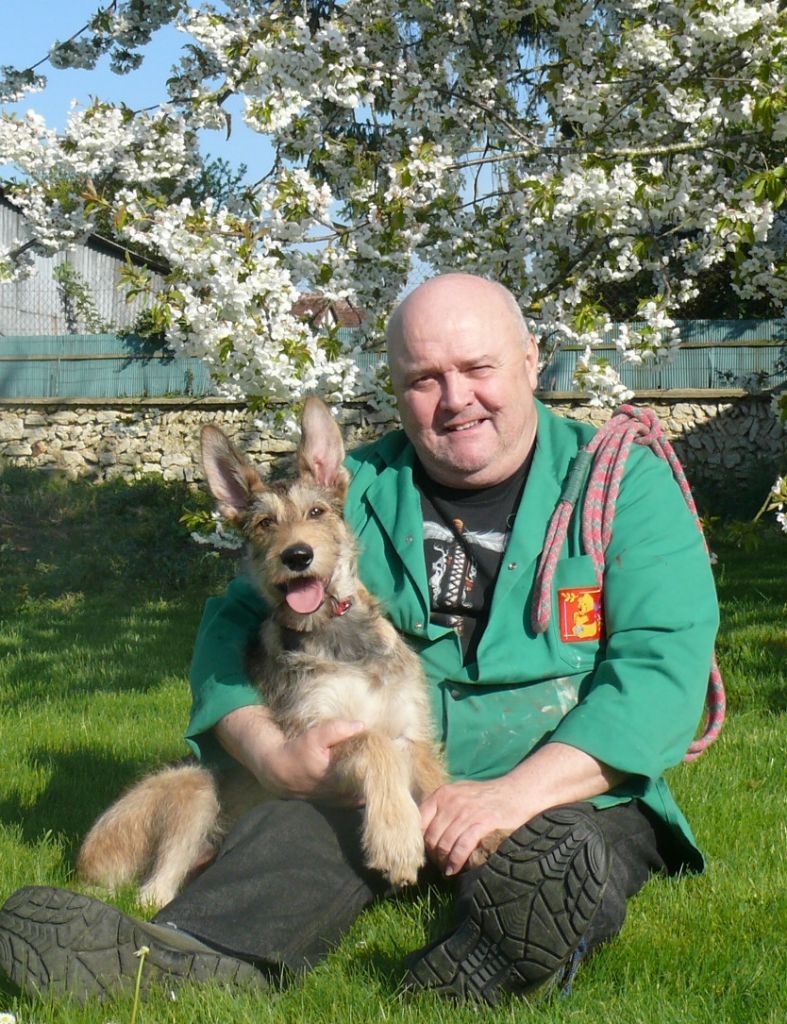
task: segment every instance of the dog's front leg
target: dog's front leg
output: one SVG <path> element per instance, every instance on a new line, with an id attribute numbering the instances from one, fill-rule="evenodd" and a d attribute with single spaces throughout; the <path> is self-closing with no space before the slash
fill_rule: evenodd
<path id="1" fill-rule="evenodd" d="M 411 790 L 415 799 L 419 804 L 441 786 L 449 782 L 449 777 L 443 762 L 435 746 L 430 742 L 414 740 L 410 745 L 412 772 Z"/>
<path id="2" fill-rule="evenodd" d="M 386 735 L 368 731 L 335 747 L 335 771 L 344 788 L 362 796 L 365 806 L 362 842 L 367 865 L 382 872 L 394 885 L 414 884 L 425 857 L 420 812 L 411 794 L 411 767 L 409 753 Z"/>

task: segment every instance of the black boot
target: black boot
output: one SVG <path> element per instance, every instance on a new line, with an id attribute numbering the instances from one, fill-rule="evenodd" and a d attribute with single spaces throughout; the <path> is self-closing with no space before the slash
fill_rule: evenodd
<path id="1" fill-rule="evenodd" d="M 412 956 L 406 983 L 410 989 L 432 990 L 460 999 L 476 999 L 493 1005 L 505 993 L 526 994 L 562 972 L 572 959 L 602 899 L 609 874 L 609 854 L 604 836 L 588 815 L 572 807 L 560 807 L 539 815 L 508 838 L 477 874 L 464 919 L 450 935 Z"/>
<path id="2" fill-rule="evenodd" d="M 246 987 L 268 987 L 264 975 L 249 963 L 224 954 L 175 929 L 133 919 L 97 899 L 65 890 L 45 887 L 27 887 L 14 892 L 0 912 L 0 970 L 17 986 L 30 995 L 54 994 L 71 996 L 80 1003 L 91 997 L 104 997 L 123 989 L 133 989 L 140 967 L 139 949 L 147 947 L 140 975 L 143 990 L 156 983 L 173 987 L 183 981 L 218 981 Z"/>

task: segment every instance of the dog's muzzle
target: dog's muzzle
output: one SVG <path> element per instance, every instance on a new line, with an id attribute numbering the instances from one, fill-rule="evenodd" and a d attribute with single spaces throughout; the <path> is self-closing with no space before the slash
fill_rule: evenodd
<path id="1" fill-rule="evenodd" d="M 310 546 L 304 543 L 301 543 L 292 545 L 281 552 L 280 557 L 281 562 L 289 569 L 295 572 L 303 572 L 310 566 L 314 558 L 314 551 Z"/>

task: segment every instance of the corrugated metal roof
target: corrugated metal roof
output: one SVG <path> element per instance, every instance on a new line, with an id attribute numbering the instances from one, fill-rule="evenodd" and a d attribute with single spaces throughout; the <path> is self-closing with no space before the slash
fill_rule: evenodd
<path id="1" fill-rule="evenodd" d="M 682 340 L 686 343 L 709 343 L 715 345 L 731 343 L 754 343 L 758 342 L 787 343 L 787 319 L 775 319 L 761 320 L 751 319 L 731 320 L 709 319 L 697 319 L 693 320 L 675 320 L 676 326 L 680 328 Z M 618 336 L 622 325 L 616 323 L 604 337 L 607 342 L 614 343 Z M 646 326 L 644 321 L 633 321 L 627 325 L 631 330 Z"/>
<path id="2" fill-rule="evenodd" d="M 132 326 L 149 302 L 142 295 L 127 303 L 124 292 L 119 288 L 120 275 L 125 263 L 124 249 L 105 240 L 95 238 L 51 257 L 34 256 L 35 274 L 22 280 L 0 283 L 0 335 L 10 336 L 60 334 L 72 333 L 90 326 L 80 321 L 79 311 L 70 306 L 53 274 L 56 267 L 69 263 L 80 281 L 84 282 L 98 321 L 118 329 Z M 23 215 L 0 196 L 0 246 L 9 247 L 15 240 L 26 238 Z M 160 285 L 160 277 L 153 273 L 154 292 Z"/>

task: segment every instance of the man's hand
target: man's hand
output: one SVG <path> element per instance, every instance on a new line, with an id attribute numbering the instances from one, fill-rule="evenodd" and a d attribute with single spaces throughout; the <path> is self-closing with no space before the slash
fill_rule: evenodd
<path id="1" fill-rule="evenodd" d="M 448 875 L 459 873 L 484 837 L 497 830 L 509 834 L 548 808 L 588 799 L 608 791 L 625 779 L 625 775 L 578 749 L 558 742 L 544 744 L 505 776 L 487 781 L 458 781 L 439 788 L 421 804 L 422 825 L 427 855 Z"/>
<path id="2" fill-rule="evenodd" d="M 263 787 L 273 790 L 276 795 L 287 798 L 316 799 L 328 802 L 346 802 L 346 797 L 333 790 L 331 784 L 331 754 L 334 747 L 365 729 L 364 723 L 357 721 L 333 720 L 312 728 L 289 740 L 273 721 L 267 708 L 260 704 L 238 708 L 220 720 L 215 727 L 217 737 L 226 750 L 258 779 Z"/>
<path id="3" fill-rule="evenodd" d="M 331 769 L 332 748 L 363 731 L 365 727 L 362 722 L 340 720 L 336 719 L 316 726 L 289 740 L 282 737 L 282 744 L 268 756 L 267 771 L 269 780 L 281 796 L 302 799 L 317 799 L 329 802 L 344 801 L 332 788 Z"/>
<path id="4" fill-rule="evenodd" d="M 498 829 L 509 835 L 531 816 L 507 775 L 498 779 L 480 782 L 458 781 L 439 788 L 421 804 L 422 825 L 427 854 L 448 877 L 460 872 L 483 838 Z"/>

